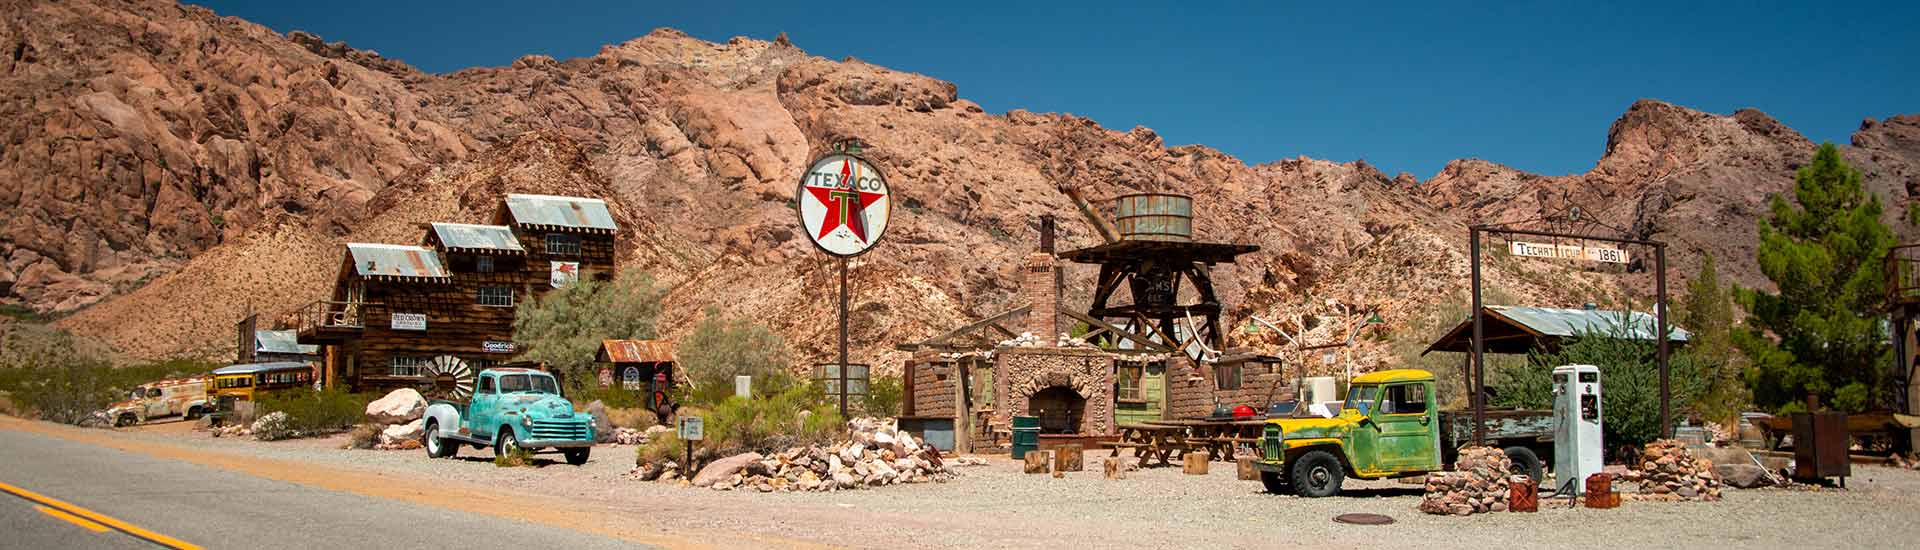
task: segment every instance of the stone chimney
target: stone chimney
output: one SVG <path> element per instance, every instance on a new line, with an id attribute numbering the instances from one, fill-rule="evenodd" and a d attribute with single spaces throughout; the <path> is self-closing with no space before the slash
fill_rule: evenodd
<path id="1" fill-rule="evenodd" d="M 1054 346 L 1060 332 L 1058 313 L 1061 280 L 1059 264 L 1054 255 L 1054 221 L 1051 215 L 1042 217 L 1040 232 L 1040 249 L 1028 255 L 1022 267 L 1021 279 L 1022 293 L 1031 307 L 1023 330 L 1039 338 L 1043 346 Z"/>

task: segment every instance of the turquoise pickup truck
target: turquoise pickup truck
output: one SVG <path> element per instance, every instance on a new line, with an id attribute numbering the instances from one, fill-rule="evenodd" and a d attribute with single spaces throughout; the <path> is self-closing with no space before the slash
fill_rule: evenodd
<path id="1" fill-rule="evenodd" d="M 555 377 L 537 370 L 518 368 L 497 368 L 480 371 L 475 381 L 473 397 L 465 403 L 441 400 L 432 400 L 425 413 L 424 447 L 431 458 L 453 457 L 462 443 L 479 449 L 491 446 L 496 457 L 512 454 L 517 449 L 539 452 L 548 449 L 558 450 L 570 465 L 580 465 L 587 462 L 595 437 L 590 415 L 575 412 L 571 403 L 561 396 Z"/>

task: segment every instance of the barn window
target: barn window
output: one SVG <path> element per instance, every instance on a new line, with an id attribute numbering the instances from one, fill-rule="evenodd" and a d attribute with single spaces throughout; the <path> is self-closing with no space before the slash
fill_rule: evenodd
<path id="1" fill-rule="evenodd" d="M 1144 364 L 1140 363 L 1123 362 L 1118 364 L 1116 380 L 1117 386 L 1117 399 L 1123 401 L 1145 401 L 1142 381 L 1144 373 Z"/>
<path id="2" fill-rule="evenodd" d="M 475 260 L 474 268 L 475 272 L 488 273 L 495 271 L 494 258 L 491 256 L 476 256 Z"/>
<path id="3" fill-rule="evenodd" d="M 1236 390 L 1242 387 L 1242 363 L 1224 363 L 1214 365 L 1214 371 L 1217 390 Z"/>
<path id="4" fill-rule="evenodd" d="M 480 286 L 477 291 L 476 303 L 480 305 L 510 307 L 514 305 L 513 295 L 510 287 L 502 286 Z"/>
<path id="5" fill-rule="evenodd" d="M 578 255 L 581 251 L 581 242 L 579 236 L 559 233 L 550 233 L 545 236 L 545 245 L 546 253 L 550 255 Z"/>
<path id="6" fill-rule="evenodd" d="M 424 376 L 430 358 L 413 356 L 396 356 L 390 358 L 389 375 L 399 377 L 417 377 Z"/>

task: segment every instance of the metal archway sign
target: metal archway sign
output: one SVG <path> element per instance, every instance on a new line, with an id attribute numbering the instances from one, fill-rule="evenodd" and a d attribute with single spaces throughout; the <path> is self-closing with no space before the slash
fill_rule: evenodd
<path id="1" fill-rule="evenodd" d="M 839 257 L 858 256 L 873 248 L 883 237 L 890 221 L 892 205 L 890 192 L 882 172 L 865 159 L 851 153 L 835 152 L 824 156 L 812 162 L 802 176 L 796 190 L 796 200 L 801 224 L 810 241 L 824 252 Z"/>

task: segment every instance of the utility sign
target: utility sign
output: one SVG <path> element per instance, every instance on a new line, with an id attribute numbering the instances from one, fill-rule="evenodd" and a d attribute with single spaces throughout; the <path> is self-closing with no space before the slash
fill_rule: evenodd
<path id="1" fill-rule="evenodd" d="M 890 220 L 891 204 L 889 190 L 881 172 L 865 159 L 845 153 L 834 153 L 816 160 L 802 176 L 796 195 L 803 229 L 811 241 L 829 254 L 843 257 L 860 255 L 873 247 L 883 235 Z"/>
<path id="2" fill-rule="evenodd" d="M 1586 261 L 1624 264 L 1630 262 L 1627 251 L 1615 248 L 1572 245 L 1563 245 L 1514 241 L 1509 244 L 1512 256 L 1582 260 Z"/>
<path id="3" fill-rule="evenodd" d="M 704 425 L 702 417 L 695 416 L 681 417 L 677 436 L 684 441 L 699 441 L 704 439 Z"/>

